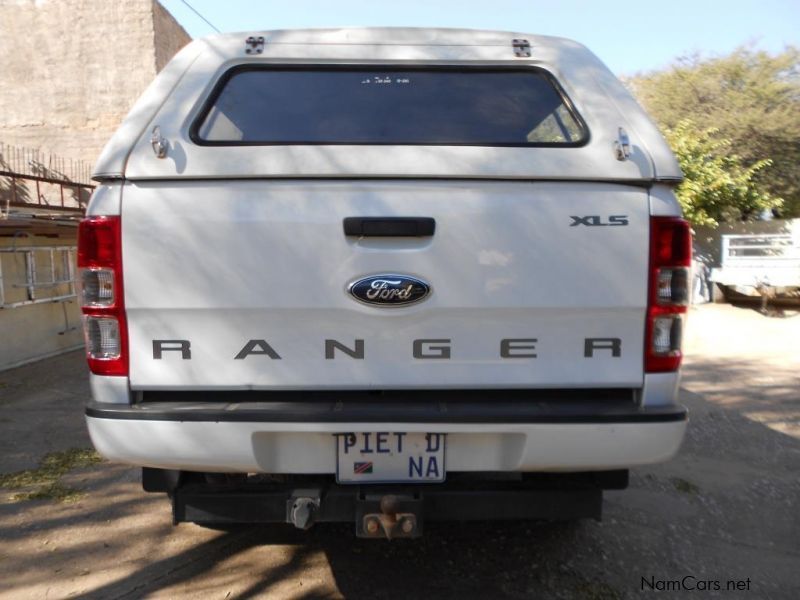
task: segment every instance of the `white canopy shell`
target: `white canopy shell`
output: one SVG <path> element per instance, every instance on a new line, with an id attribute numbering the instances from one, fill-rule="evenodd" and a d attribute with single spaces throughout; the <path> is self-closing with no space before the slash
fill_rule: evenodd
<path id="1" fill-rule="evenodd" d="M 566 39 L 520 33 L 452 29 L 362 28 L 272 31 L 217 35 L 192 42 L 169 63 L 143 94 L 104 149 L 95 168 L 94 179 L 109 179 L 325 177 L 405 177 L 545 179 L 678 182 L 683 177 L 677 162 L 655 125 L 616 77 L 584 46 Z M 588 126 L 590 140 L 582 147 L 387 146 L 353 145 L 201 146 L 192 142 L 188 131 L 217 81 L 234 66 L 256 64 L 311 64 L 537 66 L 550 72 L 559 82 Z M 156 125 L 167 142 L 166 158 L 158 159 L 152 149 L 149 134 Z M 628 133 L 632 150 L 629 160 L 618 160 L 615 149 L 621 127 Z M 526 39 L 531 47 L 531 57 L 516 57 L 511 42 L 516 39 Z M 246 39 L 251 36 L 265 38 L 262 53 L 246 54 Z"/>

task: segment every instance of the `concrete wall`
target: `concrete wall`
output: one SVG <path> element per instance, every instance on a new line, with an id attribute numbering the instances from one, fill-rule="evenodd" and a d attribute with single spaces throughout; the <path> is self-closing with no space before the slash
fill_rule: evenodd
<path id="1" fill-rule="evenodd" d="M 156 0 L 152 0 L 154 33 L 155 57 L 155 72 L 160 72 L 169 61 L 182 47 L 192 40 L 185 31 L 165 8 Z"/>
<path id="2" fill-rule="evenodd" d="M 0 0 L 0 54 L 2 61 L 0 72 L 0 140 L 10 144 L 42 149 L 64 157 L 94 162 L 103 146 L 140 94 L 175 51 L 190 41 L 190 37 L 158 3 L 150 0 Z"/>
<path id="3" fill-rule="evenodd" d="M 75 301 L 63 303 L 41 304 L 12 309 L 0 309 L 0 371 L 83 346 L 83 338 L 80 312 Z"/>

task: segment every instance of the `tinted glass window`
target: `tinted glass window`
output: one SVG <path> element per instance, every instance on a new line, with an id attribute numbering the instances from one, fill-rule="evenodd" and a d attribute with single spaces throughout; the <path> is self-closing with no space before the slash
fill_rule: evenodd
<path id="1" fill-rule="evenodd" d="M 196 132 L 199 139 L 209 143 L 260 144 L 337 144 L 574 145 L 582 143 L 586 134 L 581 122 L 570 108 L 549 75 L 539 70 L 458 70 L 454 69 L 384 70 L 338 69 L 251 69 L 234 71 L 226 80 L 201 117 Z"/>

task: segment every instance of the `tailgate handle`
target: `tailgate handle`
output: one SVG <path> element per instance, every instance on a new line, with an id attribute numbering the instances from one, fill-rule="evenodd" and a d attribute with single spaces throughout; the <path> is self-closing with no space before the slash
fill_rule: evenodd
<path id="1" fill-rule="evenodd" d="M 374 237 L 422 237 L 433 236 L 435 229 L 435 219 L 428 217 L 348 217 L 343 220 L 345 236 Z"/>

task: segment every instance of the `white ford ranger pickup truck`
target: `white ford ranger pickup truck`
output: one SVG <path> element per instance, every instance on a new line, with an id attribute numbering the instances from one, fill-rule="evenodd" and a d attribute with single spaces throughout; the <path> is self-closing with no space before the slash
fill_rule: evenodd
<path id="1" fill-rule="evenodd" d="M 93 177 L 99 182 L 79 232 L 81 296 L 92 396 L 85 415 L 96 450 L 109 459 L 143 467 L 143 489 L 170 495 L 175 523 L 284 522 L 305 529 L 318 522 L 354 521 L 357 536 L 419 537 L 426 519 L 600 518 L 603 490 L 626 488 L 629 468 L 666 460 L 678 450 L 685 431 L 687 411 L 676 402 L 691 253 L 690 233 L 672 191 L 683 175 L 654 124 L 610 71 L 582 45 L 565 39 L 495 31 L 389 28 L 273 31 L 215 36 L 189 43 L 156 78 L 105 147 Z"/>

